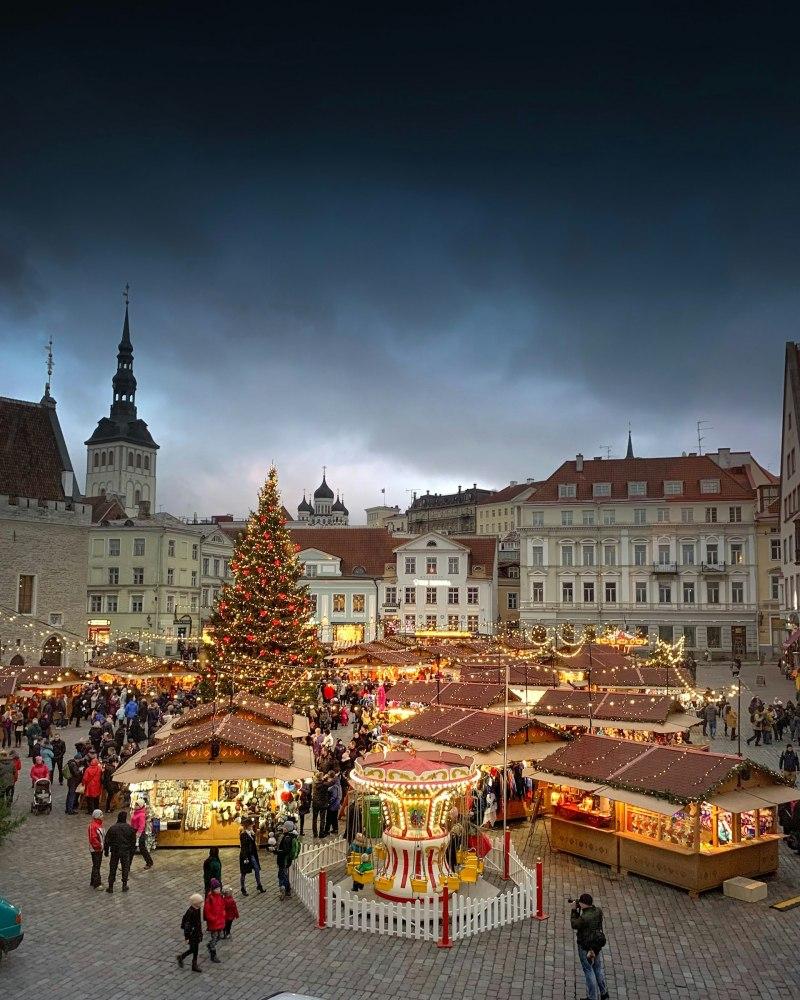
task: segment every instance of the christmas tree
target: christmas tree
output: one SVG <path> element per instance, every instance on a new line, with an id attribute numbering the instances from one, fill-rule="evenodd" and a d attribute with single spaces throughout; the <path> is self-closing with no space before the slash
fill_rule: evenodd
<path id="1" fill-rule="evenodd" d="M 301 708 L 315 701 L 318 686 L 324 675 L 322 664 L 324 653 L 317 639 L 316 627 L 311 620 L 312 607 L 307 588 L 301 584 L 301 569 L 295 546 L 286 527 L 278 487 L 277 471 L 273 466 L 259 494 L 257 510 L 250 515 L 246 527 L 237 540 L 230 565 L 234 581 L 223 588 L 208 625 L 213 638 L 205 687 L 221 697 L 242 690 Z"/>

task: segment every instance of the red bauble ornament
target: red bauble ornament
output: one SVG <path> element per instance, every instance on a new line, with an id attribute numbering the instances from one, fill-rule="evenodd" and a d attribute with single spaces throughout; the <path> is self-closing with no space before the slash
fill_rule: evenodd
<path id="1" fill-rule="evenodd" d="M 264 618 L 268 615 L 268 611 L 265 609 L 261 609 L 259 612 L 259 617 Z"/>
<path id="2" fill-rule="evenodd" d="M 323 696 L 328 700 L 332 699 L 336 692 L 335 688 L 329 684 L 323 688 Z"/>
<path id="3" fill-rule="evenodd" d="M 280 566 L 280 560 L 276 558 L 274 561 L 274 565 L 276 566 Z"/>
<path id="4" fill-rule="evenodd" d="M 274 626 L 278 626 L 281 624 L 280 619 L 276 618 L 273 618 L 271 624 Z"/>
<path id="5" fill-rule="evenodd" d="M 274 686 L 276 684 L 276 680 L 275 679 L 271 679 L 267 681 L 267 686 L 270 687 Z"/>
<path id="6" fill-rule="evenodd" d="M 246 635 L 246 638 L 248 642 L 254 642 L 256 638 L 254 634 L 250 633 Z"/>
<path id="7" fill-rule="evenodd" d="M 251 571 L 247 568 L 244 568 L 242 572 L 244 576 L 249 576 L 250 572 Z"/>
<path id="8" fill-rule="evenodd" d="M 223 637 L 223 642 L 227 644 L 231 643 L 231 637 L 227 635 L 226 635 L 224 636 Z"/>
<path id="9" fill-rule="evenodd" d="M 267 655 L 266 650 L 262 649 L 258 652 L 259 657 L 264 657 Z"/>
<path id="10" fill-rule="evenodd" d="M 262 536 L 265 540 L 267 540 L 271 537 L 269 532 L 264 532 Z"/>
<path id="11" fill-rule="evenodd" d="M 259 523 L 262 524 L 266 523 L 266 518 L 264 515 L 260 515 L 262 516 L 259 516 Z"/>

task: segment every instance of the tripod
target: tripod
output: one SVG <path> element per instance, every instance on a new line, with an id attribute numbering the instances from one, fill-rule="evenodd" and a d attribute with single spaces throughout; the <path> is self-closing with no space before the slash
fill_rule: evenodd
<path id="1" fill-rule="evenodd" d="M 544 791 L 540 784 L 537 788 L 534 798 L 529 821 L 529 827 L 523 847 L 523 854 L 527 853 L 534 843 L 537 825 L 540 825 L 543 831 L 549 847 L 552 848 L 544 814 Z"/>

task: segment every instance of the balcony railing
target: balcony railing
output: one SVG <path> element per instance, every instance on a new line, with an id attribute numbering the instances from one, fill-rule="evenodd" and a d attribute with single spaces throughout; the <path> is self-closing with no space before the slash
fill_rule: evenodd
<path id="1" fill-rule="evenodd" d="M 726 572 L 727 566 L 726 562 L 702 562 L 700 570 L 702 574 L 718 574 Z"/>
<path id="2" fill-rule="evenodd" d="M 653 569 L 654 573 L 663 575 L 665 574 L 674 575 L 678 573 L 678 564 L 675 562 L 658 562 L 653 564 Z"/>
<path id="3" fill-rule="evenodd" d="M 634 618 L 648 612 L 663 612 L 668 611 L 698 614 L 715 614 L 719 612 L 731 612 L 743 615 L 756 613 L 758 606 L 754 603 L 743 603 L 721 602 L 717 603 L 672 601 L 668 602 L 582 602 L 578 601 L 566 602 L 537 602 L 521 600 L 519 610 L 533 612 L 563 612 L 598 615 L 614 618 L 624 614 L 629 617 Z"/>

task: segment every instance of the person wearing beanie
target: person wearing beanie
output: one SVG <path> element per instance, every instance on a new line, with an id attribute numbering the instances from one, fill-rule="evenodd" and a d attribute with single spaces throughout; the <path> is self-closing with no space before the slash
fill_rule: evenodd
<path id="1" fill-rule="evenodd" d="M 50 773 L 49 769 L 41 756 L 36 756 L 30 771 L 31 787 L 35 784 L 36 780 L 43 779 L 50 779 Z"/>
<path id="2" fill-rule="evenodd" d="M 92 863 L 90 882 L 90 887 L 94 889 L 101 889 L 101 869 L 104 846 L 103 813 L 100 809 L 94 809 L 88 828 L 88 838 Z"/>
<path id="3" fill-rule="evenodd" d="M 263 894 L 264 890 L 261 881 L 261 869 L 257 841 L 252 819 L 248 817 L 243 819 L 239 837 L 240 841 L 240 853 L 239 857 L 240 873 L 240 884 L 242 896 L 248 896 L 245 883 L 247 874 L 252 871 L 255 877 L 257 890 Z"/>
<path id="4" fill-rule="evenodd" d="M 607 1000 L 608 995 L 603 963 L 602 950 L 605 946 L 606 940 L 602 927 L 603 923 L 603 914 L 601 908 L 594 905 L 593 898 L 590 893 L 583 893 L 578 898 L 571 913 L 571 928 L 576 931 L 576 944 L 587 987 L 587 1000 Z"/>
<path id="5" fill-rule="evenodd" d="M 176 956 L 178 965 L 183 968 L 185 958 L 191 955 L 192 959 L 191 968 L 193 972 L 201 972 L 198 962 L 198 954 L 199 946 L 203 936 L 201 917 L 201 908 L 203 904 L 203 895 L 196 893 L 190 896 L 189 906 L 182 918 L 181 927 L 185 940 L 188 946 L 186 950 Z"/>
<path id="6" fill-rule="evenodd" d="M 230 938 L 233 921 L 239 918 L 239 914 L 238 907 L 233 895 L 233 888 L 229 886 L 224 888 L 222 892 L 225 908 L 226 921 L 223 935 L 223 939 Z"/>
<path id="7" fill-rule="evenodd" d="M 216 945 L 224 930 L 226 922 L 225 905 L 221 892 L 221 885 L 218 879 L 212 878 L 210 882 L 210 888 L 204 902 L 203 914 L 209 933 L 209 941 L 207 946 L 212 964 L 220 961 L 216 954 Z"/>
<path id="8" fill-rule="evenodd" d="M 283 825 L 283 833 L 278 843 L 276 854 L 278 873 L 279 894 L 281 900 L 291 897 L 291 886 L 289 876 L 289 869 L 297 852 L 295 846 L 297 839 L 292 821 L 288 820 Z"/>

